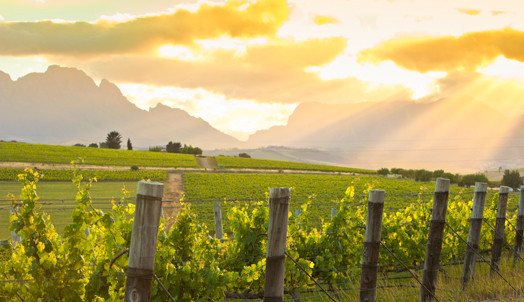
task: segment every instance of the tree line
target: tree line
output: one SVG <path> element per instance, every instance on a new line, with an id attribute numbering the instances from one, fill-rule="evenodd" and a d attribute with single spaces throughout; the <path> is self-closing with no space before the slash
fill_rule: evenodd
<path id="1" fill-rule="evenodd" d="M 200 155 L 204 152 L 201 148 L 197 147 L 176 142 L 169 141 L 165 148 L 163 146 L 159 146 L 149 147 L 149 151 L 156 152 L 161 152 L 165 150 L 165 152 L 172 153 L 189 154 Z M 122 135 L 116 131 L 112 131 L 107 134 L 106 140 L 104 142 L 96 143 L 90 143 L 87 147 L 99 148 L 116 149 L 121 149 L 122 139 Z M 134 150 L 130 139 L 128 137 L 127 144 L 127 150 Z M 82 144 L 75 144 L 75 146 L 86 147 L 86 145 Z"/>
<path id="2" fill-rule="evenodd" d="M 386 176 L 392 174 L 401 176 L 403 178 L 413 179 L 417 181 L 429 181 L 434 180 L 439 177 L 448 178 L 451 182 L 460 186 L 468 187 L 473 185 L 477 182 L 482 182 L 490 184 L 490 182 L 485 174 L 479 173 L 462 175 L 457 173 L 455 174 L 441 170 L 430 171 L 423 169 L 410 169 L 394 168 L 390 169 L 386 168 L 381 168 L 376 172 L 380 175 Z M 502 185 L 517 189 L 523 184 L 523 181 L 518 170 L 505 170 L 501 184 Z M 493 183 L 494 187 L 500 185 Z"/>

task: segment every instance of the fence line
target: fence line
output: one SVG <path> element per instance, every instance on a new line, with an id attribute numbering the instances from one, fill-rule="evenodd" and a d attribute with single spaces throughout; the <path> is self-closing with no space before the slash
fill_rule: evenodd
<path id="1" fill-rule="evenodd" d="M 437 251 L 439 255 L 436 255 L 435 245 L 429 242 L 431 239 L 428 240 L 426 254 L 426 258 L 431 252 L 433 258 L 437 260 L 436 266 L 427 268 L 426 266 L 417 268 L 411 268 L 401 261 L 402 260 L 395 254 L 403 252 L 399 248 L 395 249 L 388 248 L 384 242 L 380 238 L 380 231 L 378 237 L 380 240 L 371 245 L 372 241 L 368 241 L 368 231 L 371 232 L 373 223 L 368 220 L 365 224 L 355 225 L 354 230 L 366 231 L 364 243 L 364 252 L 362 253 L 363 257 L 368 256 L 371 254 L 375 255 L 378 261 L 379 251 L 368 253 L 366 247 L 366 241 L 368 246 L 373 245 L 383 246 L 404 268 L 411 276 L 408 275 L 404 272 L 403 274 L 389 275 L 387 270 L 393 266 L 393 263 L 377 265 L 379 264 L 373 264 L 374 259 L 368 260 L 363 260 L 361 270 L 364 275 L 365 268 L 371 268 L 375 270 L 374 282 L 371 280 L 371 287 L 367 287 L 362 286 L 362 281 L 360 288 L 353 291 L 360 291 L 362 300 L 362 294 L 375 291 L 375 295 L 368 295 L 367 301 L 374 301 L 382 298 L 376 296 L 376 288 L 384 289 L 394 285 L 377 285 L 377 280 L 381 281 L 394 280 L 412 280 L 417 281 L 421 284 L 420 291 L 421 301 L 439 301 L 437 298 L 436 290 L 443 290 L 436 287 L 435 283 L 432 284 L 427 282 L 429 280 L 424 280 L 424 276 L 432 275 L 430 279 L 436 281 L 438 272 L 441 272 L 445 274 L 444 278 L 448 278 L 455 279 L 454 277 L 450 277 L 443 268 L 444 266 L 460 265 L 464 264 L 468 261 L 456 261 L 456 259 L 460 260 L 463 254 L 467 256 L 467 253 L 473 251 L 475 254 L 475 258 L 480 258 L 480 261 L 473 260 L 469 265 L 473 265 L 478 262 L 487 262 L 482 256 L 478 250 L 478 242 L 476 250 L 473 248 L 475 243 L 463 239 L 464 234 L 457 233 L 446 221 L 446 211 L 449 195 L 449 187 L 437 184 L 436 192 L 433 194 L 434 198 L 433 216 L 431 220 L 423 221 L 414 221 L 403 224 L 403 226 L 422 227 L 427 227 L 429 222 L 430 228 L 430 239 L 432 236 L 431 225 L 438 225 L 437 228 L 441 236 L 443 235 L 444 227 L 448 227 L 460 241 L 466 244 L 465 248 L 460 248 L 451 252 L 441 254 L 447 259 L 455 259 L 455 261 L 447 263 L 438 263 L 441 253 L 441 251 Z M 505 217 L 505 209 L 507 206 L 507 198 L 506 201 L 506 205 L 500 204 L 500 200 L 504 201 L 505 190 L 500 190 L 499 195 L 499 205 L 497 213 L 497 225 L 500 221 L 504 226 L 506 221 L 514 228 L 517 233 L 519 232 L 518 227 L 514 227 Z M 267 264 L 266 267 L 271 267 L 270 262 L 274 260 L 279 260 L 274 262 L 282 263 L 282 257 L 288 257 L 294 262 L 295 262 L 285 250 L 283 255 L 270 255 L 268 246 Z M 244 257 L 224 259 L 218 259 L 219 262 L 225 262 L 243 260 L 264 259 L 258 254 L 252 254 L 254 255 Z M 328 272 L 333 269 L 341 271 L 358 268 L 360 266 L 353 266 L 349 265 L 347 266 L 328 267 L 324 269 L 318 269 L 317 272 Z M 371 201 L 371 191 L 370 193 L 369 201 L 358 202 L 349 206 L 367 206 L 370 210 L 367 211 L 369 216 L 373 209 L 375 204 Z M 213 204 L 208 205 L 200 202 L 194 202 L 188 206 L 203 209 L 217 207 Z M 359 253 L 336 253 L 338 254 L 322 255 L 321 256 L 326 258 L 331 257 L 336 257 L 340 256 L 345 257 L 351 257 L 356 255 Z M 328 215 L 331 205 L 340 205 L 340 203 L 311 203 L 312 206 L 318 206 L 325 207 Z M 27 282 L 46 281 L 42 279 L 29 279 L 25 280 L 0 280 L 0 283 L 17 282 Z M 244 205 L 236 201 L 230 201 L 218 200 L 225 203 L 218 203 L 220 211 L 221 209 L 221 205 L 229 206 Z M 176 208 L 186 206 L 184 205 L 178 205 L 173 202 L 168 201 L 164 201 L 159 204 L 164 204 L 166 208 L 171 207 Z M 470 222 L 473 223 L 474 219 L 480 219 L 482 224 L 482 216 L 479 217 L 474 215 L 475 211 L 482 213 L 483 209 L 475 208 L 475 204 Z M 329 231 L 322 233 L 324 234 L 338 234 L 339 231 L 347 232 L 348 228 L 340 229 L 334 228 Z M 130 277 L 149 277 L 149 274 L 138 273 L 129 275 L 128 271 L 128 280 Z M 281 283 L 277 285 L 268 285 L 269 287 L 276 286 L 282 286 L 282 293 L 283 291 L 283 277 L 279 278 L 272 278 Z M 501 276 L 516 293 L 517 289 L 500 274 L 497 268 L 496 273 Z M 123 276 L 123 274 L 114 274 L 110 275 L 90 276 L 95 278 L 98 277 Z M 316 259 L 318 255 L 316 256 L 308 256 L 300 257 L 301 259 L 312 260 Z M 420 249 L 424 244 L 408 246 L 409 249 Z M 264 299 L 264 301 L 284 301 L 284 296 L 282 295 L 276 300 L 270 299 L 268 300 Z M 395 287 L 413 287 L 413 285 L 407 284 L 396 284 Z M 81 279 L 86 277 L 84 276 L 78 276 L 74 277 L 65 277 L 64 279 Z M 334 285 L 337 286 L 342 286 L 346 283 L 327 283 L 330 287 Z M 522 260 L 516 247 L 512 253 Z M 246 206 L 263 207 L 269 207 L 265 204 L 258 204 L 254 205 L 248 205 Z M 385 273 L 385 277 L 381 278 L 377 278 L 377 272 Z M 361 274 L 361 278 L 369 282 L 369 278 L 373 278 L 373 273 L 371 273 L 371 277 L 364 277 Z M 285 222 L 280 222 L 280 228 L 285 226 L 287 229 L 287 218 Z M 442 249 L 442 238 L 433 239 L 438 243 L 439 241 L 441 245 L 440 249 Z M 337 292 L 342 292 L 347 291 L 347 289 L 337 288 Z M 440 209 L 435 206 L 440 203 L 440 204 L 446 204 Z M 500 235 L 500 231 L 497 231 L 497 227 L 495 227 L 495 235 Z M 500 241 L 500 236 L 492 236 L 498 241 Z M 273 214 L 270 210 L 270 219 L 274 219 Z M 418 274 L 423 276 L 422 281 L 420 281 Z M 47 280 L 56 280 L 61 278 L 50 278 Z M 464 277 L 456 278 L 459 280 L 464 280 Z M 421 194 L 412 196 L 413 197 L 419 197 Z M 260 201 L 257 199 L 252 199 L 251 201 Z M 227 202 L 231 202 L 231 205 L 227 205 Z M 283 241 L 285 246 L 285 234 Z M 286 210 L 285 212 L 287 217 L 288 210 Z M 430 194 L 426 194 L 423 196 L 430 196 Z M 519 208 L 519 213 L 521 213 L 521 208 Z M 311 277 L 312 281 L 317 281 Z M 216 235 L 220 232 L 215 231 Z M 156 277 L 153 273 L 152 278 Z M 504 211 L 504 217 L 501 216 Z M 335 212 L 333 216 L 338 215 Z M 130 262 L 130 268 L 133 268 Z M 381 230 L 382 226 L 380 226 L 379 231 Z M 280 267 L 278 270 L 283 271 Z M 376 192 L 380 190 L 372 190 Z M 505 240 L 503 236 L 501 240 Z M 280 292 L 279 288 L 276 292 Z M 326 291 L 325 295 L 329 295 Z M 388 196 L 387 193 L 383 196 Z M 150 237 L 148 236 L 140 236 L 143 237 Z M 522 193 L 521 195 L 521 202 L 522 200 Z M 494 261 L 492 259 L 492 266 Z M 512 248 L 509 244 L 508 247 Z M 128 291 L 126 288 L 126 294 Z"/>

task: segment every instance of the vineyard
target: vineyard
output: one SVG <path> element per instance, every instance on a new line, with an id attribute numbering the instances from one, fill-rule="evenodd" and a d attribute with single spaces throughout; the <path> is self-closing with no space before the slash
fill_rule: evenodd
<path id="1" fill-rule="evenodd" d="M 68 164 L 73 160 L 82 159 L 83 164 L 90 165 L 113 166 L 129 166 L 175 168 L 199 168 L 193 155 L 155 152 L 119 150 L 69 146 L 64 146 L 18 143 L 10 142 L 0 142 L 0 162 L 17 162 L 59 164 Z M 377 172 L 372 170 L 292 162 L 219 156 L 215 158 L 220 169 L 264 169 L 317 171 L 373 174 Z M 60 180 L 70 180 L 64 177 Z"/>
<path id="2" fill-rule="evenodd" d="M 112 170 L 83 170 L 82 174 L 86 179 L 95 178 L 99 181 L 137 181 L 145 179 L 164 181 L 166 178 L 166 171 L 142 170 L 135 171 L 129 170 L 122 170 L 118 171 Z M 42 175 L 42 179 L 46 181 L 66 181 L 72 179 L 74 173 L 72 170 L 58 169 L 39 169 L 39 173 Z M 0 181 L 12 181 L 21 173 L 23 173 L 24 169 L 15 169 L 5 168 L 0 170 Z"/>
<path id="3" fill-rule="evenodd" d="M 366 174 L 376 174 L 375 170 L 341 167 L 324 165 L 312 164 L 293 162 L 270 160 L 235 157 L 216 156 L 217 165 L 223 167 L 245 169 L 274 169 L 281 170 L 285 169 L 294 170 L 317 171 L 340 172 Z"/>
<path id="4" fill-rule="evenodd" d="M 347 185 L 340 192 L 328 198 L 329 191 L 322 198 L 298 194 L 299 186 L 292 190 L 287 234 L 285 282 L 286 301 L 329 301 L 329 297 L 341 301 L 357 301 L 368 203 L 367 196 L 370 188 L 386 189 L 385 206 L 394 205 L 384 212 L 382 227 L 382 248 L 380 253 L 377 298 L 390 301 L 414 301 L 418 299 L 420 285 L 416 281 L 422 274 L 427 237 L 430 225 L 433 194 L 429 184 L 424 184 L 423 190 L 411 191 L 408 182 L 375 182 L 365 178 L 339 181 Z M 11 227 L 22 239 L 12 252 L 10 246 L 3 242 L 4 258 L 10 259 L 0 263 L 0 300 L 35 300 L 44 296 L 50 301 L 119 301 L 123 299 L 126 276 L 127 254 L 123 253 L 130 245 L 134 208 L 134 203 L 111 201 L 111 209 L 101 210 L 95 208 L 89 192 L 96 183 L 86 182 L 75 173 L 73 179 L 78 191 L 75 208 L 72 213 L 72 223 L 65 227 L 63 234 L 59 235 L 42 209 L 37 196 L 39 172 L 29 171 L 19 176 L 22 187 L 22 204 L 11 218 Z M 176 209 L 179 214 L 169 231 L 161 220 L 156 252 L 155 275 L 176 301 L 262 300 L 266 262 L 266 252 L 269 214 L 267 195 L 255 199 L 239 200 L 228 198 L 217 200 L 219 183 L 214 177 L 226 180 L 230 191 L 234 182 L 227 177 L 247 177 L 253 179 L 253 175 L 214 175 L 208 180 L 214 184 L 205 186 L 204 176 L 198 174 L 201 194 L 208 188 L 216 193 L 208 195 L 223 207 L 224 219 L 224 236 L 222 240 L 213 237 L 215 226 L 199 216 L 205 213 L 213 213 L 213 202 L 200 197 L 182 204 L 166 201 L 163 206 Z M 461 296 L 461 284 L 454 265 L 460 264 L 468 247 L 462 238 L 467 238 L 473 198 L 473 191 L 457 191 L 449 193 L 449 202 L 440 261 L 444 281 L 437 284 L 437 297 L 439 301 L 454 301 L 472 296 Z M 481 252 L 489 251 L 493 242 L 497 211 L 498 194 L 488 194 L 479 246 Z M 511 295 L 513 287 L 523 289 L 522 279 L 518 277 L 496 283 L 495 295 Z M 506 230 L 503 239 L 509 251 L 515 238 L 516 212 L 512 211 L 505 222 Z M 169 300 L 157 281 L 153 282 L 152 301 L 164 301 Z M 453 293 L 440 290 L 444 283 L 455 284 L 460 289 Z M 480 256 L 477 264 L 479 273 L 490 267 Z M 518 203 L 518 195 L 509 195 L 508 205 L 514 209 Z M 521 272 L 523 264 L 520 260 L 517 266 L 509 271 Z M 507 271 L 508 263 L 502 261 L 501 272 Z M 257 187 L 263 187 L 267 184 L 255 178 Z M 311 177 L 309 183 L 312 187 L 320 180 Z M 316 281 L 328 291 L 323 292 L 312 280 Z M 288 182 L 299 176 L 289 175 Z M 339 190 L 333 181 L 333 191 Z"/>
<path id="5" fill-rule="evenodd" d="M 0 142 L 0 161 L 5 162 L 20 162 L 37 163 L 60 164 L 68 164 L 73 160 L 77 160 L 81 158 L 85 164 L 91 165 L 114 166 L 131 166 L 170 167 L 188 167 L 197 168 L 193 155 L 153 152 L 90 148 L 86 147 L 64 146 L 4 142 Z"/>

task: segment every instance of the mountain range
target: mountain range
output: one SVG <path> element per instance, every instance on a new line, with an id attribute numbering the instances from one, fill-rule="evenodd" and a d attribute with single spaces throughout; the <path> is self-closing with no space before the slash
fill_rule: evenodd
<path id="1" fill-rule="evenodd" d="M 255 157 L 370 168 L 390 167 L 441 168 L 458 171 L 475 171 L 488 169 L 524 167 L 524 117 L 508 115 L 469 95 L 461 95 L 429 101 L 400 100 L 392 102 L 339 104 L 303 103 L 296 108 L 285 126 L 276 126 L 253 134 L 247 142 L 242 142 L 233 137 L 221 132 L 202 119 L 193 117 L 182 110 L 159 105 L 147 111 L 138 108 L 124 97 L 118 87 L 107 80 L 103 80 L 98 84 L 81 70 L 51 65 L 45 73 L 32 73 L 13 81 L 8 74 L 0 72 L 0 139 L 51 144 L 91 143 L 104 141 L 108 132 L 115 130 L 122 134 L 124 141 L 129 137 L 134 145 L 143 147 L 163 145 L 172 140 L 201 147 L 210 155 L 236 155 L 240 152 L 247 152 Z"/>
<path id="2" fill-rule="evenodd" d="M 88 75 L 78 69 L 50 66 L 45 73 L 32 73 L 13 81 L 7 74 L 0 72 L 0 139 L 52 144 L 65 144 L 101 142 L 105 140 L 107 133 L 114 130 L 122 134 L 124 142 L 129 137 L 134 145 L 146 147 L 150 146 L 165 145 L 170 141 L 180 142 L 203 148 L 218 148 L 241 144 L 238 140 L 217 130 L 201 119 L 193 117 L 183 110 L 170 108 L 161 104 L 147 111 L 138 108 L 124 97 L 117 86 L 106 80 L 102 80 L 98 86 Z"/>

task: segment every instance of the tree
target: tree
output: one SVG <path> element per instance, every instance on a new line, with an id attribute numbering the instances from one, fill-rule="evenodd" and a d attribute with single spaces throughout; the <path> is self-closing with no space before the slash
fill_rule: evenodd
<path id="1" fill-rule="evenodd" d="M 506 169 L 503 176 L 502 181 L 502 185 L 510 187 L 514 189 L 515 189 L 519 188 L 523 181 L 518 170 L 511 170 L 511 171 Z"/>
<path id="2" fill-rule="evenodd" d="M 245 153 L 239 153 L 239 155 L 237 156 L 244 158 L 251 158 L 251 156 L 249 154 Z"/>
<path id="3" fill-rule="evenodd" d="M 133 150 L 132 144 L 129 138 L 128 137 L 127 144 L 127 150 Z"/>
<path id="4" fill-rule="evenodd" d="M 180 153 L 185 154 L 189 154 L 200 155 L 204 152 L 198 147 L 194 147 L 190 145 L 188 146 L 184 144 L 184 145 L 185 146 L 180 149 Z"/>
<path id="5" fill-rule="evenodd" d="M 487 177 L 483 174 L 477 173 L 479 174 L 469 174 L 462 176 L 462 179 L 458 182 L 459 186 L 463 186 L 468 187 L 473 185 L 477 182 L 481 182 L 486 183 L 489 181 Z"/>
<path id="6" fill-rule="evenodd" d="M 390 172 L 388 168 L 382 168 L 380 169 L 376 172 L 380 175 L 387 176 L 389 173 Z"/>
<path id="7" fill-rule="evenodd" d="M 112 131 L 107 135 L 106 142 L 105 141 L 107 148 L 114 149 L 120 149 L 122 140 L 122 136 L 116 131 Z"/>
<path id="8" fill-rule="evenodd" d="M 414 172 L 416 181 L 429 181 L 431 180 L 433 176 L 433 172 L 423 169 L 419 169 Z"/>
<path id="9" fill-rule="evenodd" d="M 96 143 L 91 143 L 91 145 L 90 143 L 88 147 L 94 148 L 98 148 L 98 144 Z"/>
<path id="10" fill-rule="evenodd" d="M 182 146 L 180 142 L 171 142 L 171 141 L 167 144 L 166 149 L 166 151 L 169 153 L 180 153 L 180 150 Z"/>

